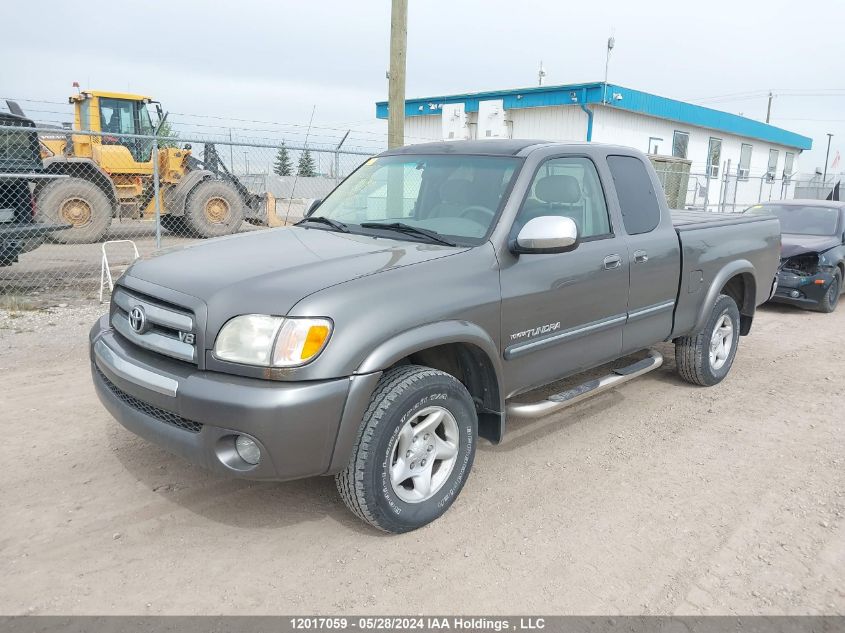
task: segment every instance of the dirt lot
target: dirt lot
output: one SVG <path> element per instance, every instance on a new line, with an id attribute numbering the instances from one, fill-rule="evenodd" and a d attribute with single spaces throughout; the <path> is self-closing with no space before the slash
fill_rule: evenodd
<path id="1" fill-rule="evenodd" d="M 534 422 L 514 422 L 502 446 L 479 445 L 475 468 L 460 498 L 443 519 L 417 532 L 396 537 L 372 531 L 346 511 L 328 477 L 277 485 L 225 480 L 193 467 L 125 431 L 100 407 L 90 383 L 85 336 L 100 307 L 89 304 L 14 315 L 0 311 L 0 371 L 3 377 L 0 456 L 0 613 L 75 614 L 226 614 L 311 612 L 378 613 L 499 613 L 790 614 L 845 613 L 845 305 L 831 316 L 778 307 L 762 308 L 751 336 L 741 340 L 738 360 L 726 383 L 711 389 L 692 388 L 676 379 L 669 345 L 664 368 L 557 416 Z"/>

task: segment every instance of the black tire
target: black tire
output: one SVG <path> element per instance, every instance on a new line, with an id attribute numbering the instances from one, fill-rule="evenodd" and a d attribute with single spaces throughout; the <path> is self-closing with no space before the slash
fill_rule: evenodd
<path id="1" fill-rule="evenodd" d="M 444 514 L 458 496 L 468 476 L 473 463 L 477 434 L 477 417 L 473 401 L 466 389 L 455 377 L 441 371 L 421 366 L 409 365 L 387 370 L 377 385 L 363 419 L 349 463 L 345 470 L 336 475 L 337 488 L 347 507 L 362 520 L 386 532 L 401 533 L 420 528 Z M 432 490 L 431 498 L 409 503 L 398 495 L 391 480 L 390 470 L 402 429 L 414 423 L 414 415 L 434 407 L 447 410 L 456 424 L 457 448 L 449 471 L 443 471 L 444 482 Z M 415 451 L 425 458 L 428 441 L 422 441 Z M 410 460 L 419 459 L 409 450 L 405 455 Z M 433 469 L 439 464 L 435 458 Z"/>
<path id="2" fill-rule="evenodd" d="M 735 357 L 739 339 L 740 317 L 736 301 L 727 295 L 720 295 L 717 300 L 709 317 L 701 331 L 692 336 L 675 339 L 675 357 L 678 373 L 687 382 L 702 386 L 712 386 L 722 381 L 729 373 Z M 723 323 L 725 318 L 729 320 L 732 328 L 732 338 L 723 364 L 716 366 L 711 362 L 711 344 L 716 328 Z"/>
<path id="3" fill-rule="evenodd" d="M 103 238 L 111 224 L 114 211 L 111 201 L 104 191 L 95 184 L 82 178 L 70 177 L 56 180 L 43 188 L 38 196 L 36 218 L 39 222 L 54 224 L 72 224 L 72 228 L 51 233 L 48 238 L 51 242 L 70 244 L 78 244 L 98 242 Z"/>
<path id="4" fill-rule="evenodd" d="M 838 304 L 842 288 L 842 278 L 841 271 L 837 268 L 834 273 L 833 280 L 826 293 L 818 305 L 817 310 L 823 313 L 832 313 L 836 308 Z"/>
<path id="5" fill-rule="evenodd" d="M 185 237 L 190 236 L 190 232 L 185 223 L 183 218 L 167 214 L 160 217 L 161 226 L 170 233 L 179 236 Z"/>
<path id="6" fill-rule="evenodd" d="M 184 222 L 189 231 L 197 236 L 205 238 L 219 237 L 237 232 L 243 220 L 243 201 L 239 193 L 229 184 L 221 181 L 207 180 L 198 184 L 191 192 L 188 198 L 184 218 Z"/>

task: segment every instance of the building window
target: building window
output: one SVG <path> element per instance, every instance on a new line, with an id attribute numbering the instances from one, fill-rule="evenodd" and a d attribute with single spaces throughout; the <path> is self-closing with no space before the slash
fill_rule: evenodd
<path id="1" fill-rule="evenodd" d="M 784 184 L 789 184 L 792 175 L 794 170 L 794 153 L 790 152 L 785 152 L 785 158 L 783 174 L 783 178 Z"/>
<path id="2" fill-rule="evenodd" d="M 771 182 L 775 179 L 779 154 L 778 150 L 770 149 L 769 156 L 767 171 L 766 176 L 767 180 Z"/>
<path id="3" fill-rule="evenodd" d="M 672 150 L 672 156 L 686 159 L 687 157 L 689 141 L 689 133 L 674 130 Z"/>
<path id="4" fill-rule="evenodd" d="M 659 145 L 664 139 L 660 137 L 649 137 L 649 144 L 647 153 L 653 155 L 659 155 Z"/>
<path id="5" fill-rule="evenodd" d="M 750 166 L 752 151 L 752 146 L 749 144 L 743 144 L 742 143 L 738 168 L 738 176 L 740 180 L 748 180 L 750 170 Z"/>
<path id="6" fill-rule="evenodd" d="M 721 158 L 721 147 L 722 143 L 721 139 L 711 137 L 709 140 L 708 149 L 708 161 L 707 165 L 708 169 L 708 175 L 712 178 L 717 178 L 719 175 L 719 169 Z"/>

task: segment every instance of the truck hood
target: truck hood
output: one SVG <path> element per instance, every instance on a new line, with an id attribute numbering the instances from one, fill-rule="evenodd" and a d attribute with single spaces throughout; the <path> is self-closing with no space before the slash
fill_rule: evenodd
<path id="1" fill-rule="evenodd" d="M 782 236 L 781 259 L 808 253 L 820 253 L 840 245 L 840 240 L 835 236 L 819 236 L 783 233 Z"/>
<path id="2" fill-rule="evenodd" d="M 164 250 L 136 262 L 126 271 L 128 276 L 198 298 L 209 306 L 209 330 L 213 321 L 240 314 L 258 313 L 285 315 L 301 299 L 315 292 L 340 283 L 390 270 L 460 253 L 468 248 L 388 239 L 297 227 L 250 232 L 201 242 L 185 247 Z"/>

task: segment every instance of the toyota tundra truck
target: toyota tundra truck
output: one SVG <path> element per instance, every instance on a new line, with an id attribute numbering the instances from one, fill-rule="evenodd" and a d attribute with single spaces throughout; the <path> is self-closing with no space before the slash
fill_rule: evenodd
<path id="1" fill-rule="evenodd" d="M 740 336 L 749 334 L 757 307 L 773 295 L 780 250 L 780 225 L 773 216 L 669 212 L 656 174 L 644 154 L 626 147 L 519 140 L 485 140 L 424 144 L 394 149 L 367 160 L 294 226 L 225 237 L 136 261 L 116 284 L 109 309 L 89 333 L 93 383 L 104 406 L 127 430 L 218 473 L 255 480 L 281 480 L 333 474 L 342 500 L 359 518 L 387 532 L 400 533 L 418 528 L 441 516 L 454 502 L 468 478 L 479 439 L 500 443 L 510 418 L 545 416 L 660 367 L 663 358 L 653 345 L 671 340 L 680 377 L 696 385 L 712 386 L 725 379 L 734 361 Z M 531 392 L 567 377 L 577 385 L 550 396 L 531 397 Z M 607 374 L 581 379 L 577 376 L 608 364 Z"/>

